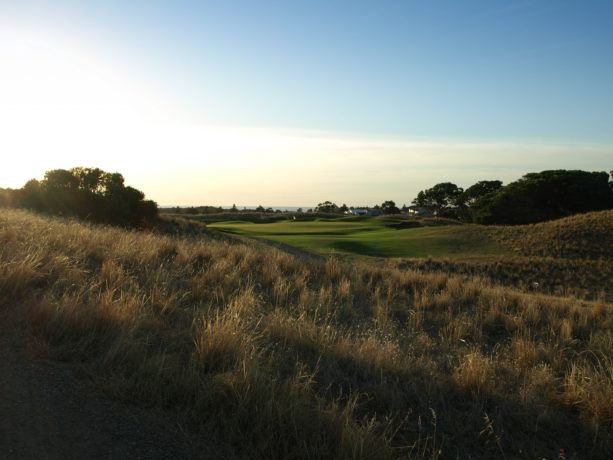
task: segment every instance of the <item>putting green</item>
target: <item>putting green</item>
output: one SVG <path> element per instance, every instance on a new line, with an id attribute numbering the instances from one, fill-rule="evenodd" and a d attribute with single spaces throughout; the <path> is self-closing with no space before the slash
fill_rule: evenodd
<path id="1" fill-rule="evenodd" d="M 339 220 L 318 220 L 305 222 L 295 221 L 285 221 L 261 224 L 245 222 L 221 222 L 209 224 L 211 228 L 230 233 L 276 241 L 320 254 L 340 253 L 384 257 L 449 257 L 454 258 L 490 255 L 503 253 L 507 251 L 487 237 L 487 231 L 482 227 L 474 225 L 448 225 L 406 228 L 406 222 L 374 218 L 355 221 Z"/>

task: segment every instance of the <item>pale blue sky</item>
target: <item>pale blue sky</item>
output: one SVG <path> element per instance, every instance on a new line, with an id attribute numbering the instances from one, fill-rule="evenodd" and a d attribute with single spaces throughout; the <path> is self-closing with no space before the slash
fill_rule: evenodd
<path id="1" fill-rule="evenodd" d="M 613 168 L 613 2 L 609 1 L 319 1 L 62 1 L 0 1 L 0 32 L 5 43 L 27 44 L 35 49 L 29 61 L 70 48 L 65 64 L 78 82 L 107 71 L 115 86 L 93 81 L 78 94 L 68 86 L 50 85 L 32 78 L 29 84 L 66 97 L 91 109 L 106 103 L 82 95 L 106 91 L 123 117 L 125 107 L 136 108 L 134 117 L 121 123 L 123 143 L 101 143 L 117 152 L 109 158 L 88 155 L 99 146 L 49 135 L 50 151 L 76 152 L 59 158 L 63 162 L 84 160 L 131 174 L 147 194 L 163 204 L 222 203 L 313 205 L 325 199 L 366 204 L 389 199 L 408 203 L 420 188 L 450 179 L 465 187 L 480 179 L 512 180 L 531 170 L 562 168 L 607 170 Z M 82 128 L 103 139 L 105 120 L 116 118 L 110 105 L 106 116 Z M 135 164 L 153 151 L 168 158 L 140 171 Z M 16 70 L 13 80 L 1 81 L 13 107 L 26 104 L 6 88 L 23 78 Z M 172 170 L 192 193 L 173 185 L 163 173 Z M 29 64 L 23 68 L 44 80 L 45 64 Z M 240 181 L 230 176 L 220 179 L 229 168 L 237 171 Z M 272 187 L 271 167 L 282 178 Z M 132 135 L 124 128 L 132 123 L 139 125 Z M 156 120 L 142 124 L 144 111 Z M 55 67 L 58 82 L 67 70 Z M 194 175 L 217 187 L 207 188 Z M 197 130 L 206 130 L 207 142 Z M 16 144 L 0 145 L 5 151 Z M 330 167 L 341 168 L 331 176 Z M 13 44 L 4 47 L 10 55 Z M 19 91 L 31 94 L 25 85 Z"/>

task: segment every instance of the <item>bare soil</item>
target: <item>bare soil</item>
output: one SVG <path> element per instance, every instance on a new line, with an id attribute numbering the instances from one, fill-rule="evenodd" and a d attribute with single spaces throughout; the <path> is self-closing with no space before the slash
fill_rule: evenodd
<path id="1" fill-rule="evenodd" d="M 199 439 L 185 430 L 177 414 L 127 405 L 108 398 L 85 379 L 77 379 L 71 366 L 37 356 L 29 340 L 22 309 L 11 307 L 0 311 L 0 458 L 8 460 L 17 459 L 53 460 L 58 459 L 211 459 L 232 457 L 229 453 L 211 443 Z"/>

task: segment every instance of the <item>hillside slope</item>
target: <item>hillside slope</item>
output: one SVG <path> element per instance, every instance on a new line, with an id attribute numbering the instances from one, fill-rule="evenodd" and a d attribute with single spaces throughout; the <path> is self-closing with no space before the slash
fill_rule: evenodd
<path id="1" fill-rule="evenodd" d="M 596 259 L 603 258 L 613 260 L 613 210 L 609 210 L 576 215 L 558 220 L 529 225 L 497 227 L 491 227 L 492 238 L 521 255 L 584 259 Z"/>
<path id="2" fill-rule="evenodd" d="M 613 442 L 613 306 L 602 301 L 588 302 L 519 292 L 482 281 L 365 264 L 346 265 L 333 258 L 305 260 L 267 247 L 197 239 L 189 240 L 96 227 L 0 208 L 0 308 L 29 306 L 26 315 L 30 337 L 55 358 L 74 363 L 93 381 L 115 397 L 142 405 L 174 408 L 184 412 L 192 431 L 205 433 L 243 458 L 297 459 L 424 458 L 609 458 Z"/>
<path id="3" fill-rule="evenodd" d="M 441 273 L 471 277 L 478 276 L 495 283 L 527 291 L 588 299 L 601 299 L 613 300 L 613 210 L 578 215 L 554 221 L 530 225 L 514 226 L 480 227 L 481 233 L 506 249 L 507 254 L 489 255 L 481 253 L 461 259 L 446 257 L 394 261 L 391 265 L 431 273 Z"/>

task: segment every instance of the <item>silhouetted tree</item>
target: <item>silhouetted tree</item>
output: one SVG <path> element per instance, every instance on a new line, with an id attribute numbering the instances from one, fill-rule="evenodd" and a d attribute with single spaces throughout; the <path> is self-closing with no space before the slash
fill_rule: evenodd
<path id="1" fill-rule="evenodd" d="M 476 183 L 465 190 L 460 198 L 461 202 L 467 206 L 471 206 L 475 201 L 491 193 L 495 193 L 502 188 L 502 182 L 499 180 L 484 180 Z"/>
<path id="2" fill-rule="evenodd" d="M 471 208 L 473 219 L 476 223 L 493 224 L 521 224 L 532 223 L 564 217 L 577 213 L 608 209 L 613 208 L 613 191 L 609 186 L 607 172 L 590 172 L 575 170 L 549 170 L 538 173 L 530 173 L 525 175 L 520 179 L 507 185 L 496 192 L 488 194 L 475 201 Z"/>
<path id="3" fill-rule="evenodd" d="M 381 204 L 381 208 L 384 214 L 400 214 L 400 210 L 399 210 L 394 201 L 388 200 L 389 201 L 385 201 Z"/>
<path id="4" fill-rule="evenodd" d="M 336 204 L 329 201 L 326 201 L 322 203 L 319 203 L 315 209 L 316 212 L 324 212 L 331 213 L 338 212 L 338 207 Z"/>
<path id="5" fill-rule="evenodd" d="M 502 182 L 499 180 L 484 180 L 474 184 L 465 190 L 463 192 L 456 200 L 456 211 L 457 217 L 465 221 L 473 221 L 473 207 L 475 203 L 478 200 L 490 194 L 493 194 L 502 188 Z"/>
<path id="6" fill-rule="evenodd" d="M 129 186 L 125 187 L 123 175 L 116 173 L 108 173 L 98 168 L 85 168 L 79 167 L 69 170 L 59 169 L 47 171 L 42 181 L 29 180 L 19 192 L 19 205 L 35 210 L 60 215 L 73 216 L 97 222 L 127 226 L 140 226 L 149 223 L 157 218 L 158 210 L 156 202 L 145 200 L 145 196 L 141 191 Z"/>
<path id="7" fill-rule="evenodd" d="M 464 190 L 455 184 L 448 182 L 437 184 L 431 188 L 419 192 L 413 202 L 417 205 L 435 212 L 439 215 L 444 215 L 449 211 L 460 205 L 460 200 Z"/>

